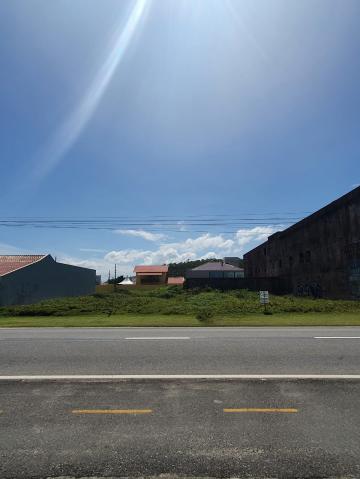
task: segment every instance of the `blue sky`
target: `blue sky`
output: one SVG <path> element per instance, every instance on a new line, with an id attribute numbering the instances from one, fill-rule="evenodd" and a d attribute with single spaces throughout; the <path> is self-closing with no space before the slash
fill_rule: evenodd
<path id="1" fill-rule="evenodd" d="M 48 252 L 64 261 L 95 267 L 104 275 L 116 261 L 121 272 L 130 272 L 136 263 L 153 263 L 243 253 L 265 239 L 270 233 L 287 225 L 286 217 L 301 217 L 340 196 L 360 182 L 360 90 L 360 32 L 358 25 L 360 2 L 356 0 L 109 0 L 15 0 L 0 2 L 0 178 L 0 217 L 98 218 L 106 216 L 142 219 L 168 216 L 179 225 L 168 232 L 160 222 L 148 227 L 126 226 L 112 230 L 24 228 L 0 226 L 0 253 Z M 222 218 L 224 225 L 193 227 L 185 224 L 191 214 L 193 218 Z M 253 224 L 226 225 L 226 219 L 248 216 L 265 219 Z"/>

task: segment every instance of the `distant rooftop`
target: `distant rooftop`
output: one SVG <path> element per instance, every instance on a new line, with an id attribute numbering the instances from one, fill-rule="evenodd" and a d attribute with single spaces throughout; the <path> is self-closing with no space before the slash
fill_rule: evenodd
<path id="1" fill-rule="evenodd" d="M 168 271 L 168 266 L 166 265 L 154 265 L 150 266 L 142 265 L 139 265 L 135 266 L 134 271 L 136 273 L 167 273 Z"/>
<path id="2" fill-rule="evenodd" d="M 34 263 L 35 263 L 43 259 L 49 255 L 0 255 L 0 277 L 10 273 Z"/>
<path id="3" fill-rule="evenodd" d="M 198 271 L 198 270 L 205 271 L 243 271 L 243 268 L 239 268 L 234 266 L 230 264 L 228 264 L 223 261 L 216 262 L 212 261 L 211 261 L 194 268 L 192 269 Z"/>

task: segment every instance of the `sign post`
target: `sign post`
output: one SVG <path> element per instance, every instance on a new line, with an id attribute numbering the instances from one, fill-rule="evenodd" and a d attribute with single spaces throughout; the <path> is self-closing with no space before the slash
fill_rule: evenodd
<path id="1" fill-rule="evenodd" d="M 259 292 L 260 296 L 260 305 L 261 303 L 264 307 L 264 314 L 268 313 L 267 312 L 267 306 L 269 303 L 269 292 L 267 291 L 261 291 Z"/>

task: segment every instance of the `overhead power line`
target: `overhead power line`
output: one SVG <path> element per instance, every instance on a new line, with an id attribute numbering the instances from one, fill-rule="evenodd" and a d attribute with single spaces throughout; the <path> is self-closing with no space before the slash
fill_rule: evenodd
<path id="1" fill-rule="evenodd" d="M 68 229 L 108 230 L 145 229 L 151 232 L 164 232 L 181 233 L 186 231 L 204 233 L 212 229 L 216 229 L 217 233 L 233 233 L 238 229 L 253 228 L 257 226 L 288 226 L 304 218 L 297 213 L 267 213 L 259 214 L 243 214 L 239 217 L 231 215 L 196 215 L 180 217 L 163 216 L 141 217 L 131 216 L 105 217 L 0 217 L 0 226 L 11 228 L 35 228 Z M 224 231 L 218 231 L 220 229 Z"/>

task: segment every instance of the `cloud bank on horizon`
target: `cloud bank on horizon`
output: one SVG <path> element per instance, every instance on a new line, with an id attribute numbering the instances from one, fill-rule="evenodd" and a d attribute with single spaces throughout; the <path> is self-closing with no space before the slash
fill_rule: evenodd
<path id="1" fill-rule="evenodd" d="M 242 257 L 245 252 L 267 240 L 268 236 L 282 229 L 281 227 L 269 225 L 245 229 L 240 229 L 228 239 L 221 234 L 216 234 L 206 233 L 194 238 L 188 238 L 182 241 L 174 242 L 159 242 L 156 249 L 133 249 L 113 250 L 108 252 L 103 256 L 96 256 L 86 259 L 80 259 L 65 255 L 58 257 L 59 260 L 68 263 L 96 269 L 98 273 L 102 275 L 104 280 L 107 276 L 109 272 L 113 273 L 114 266 L 116 263 L 118 273 L 127 275 L 132 273 L 133 269 L 136 264 L 152 265 L 157 264 L 166 264 L 174 262 L 184 262 L 188 260 L 219 258 L 226 256 L 238 256 Z M 146 231 L 140 230 L 138 236 L 144 237 Z M 136 230 L 127 230 L 134 236 Z M 152 233 L 148 233 L 151 237 Z"/>

